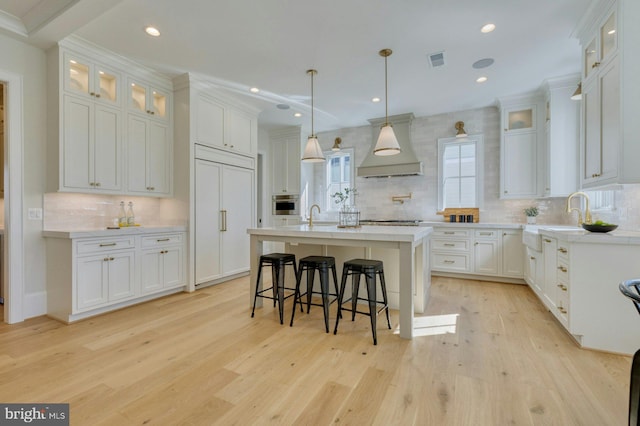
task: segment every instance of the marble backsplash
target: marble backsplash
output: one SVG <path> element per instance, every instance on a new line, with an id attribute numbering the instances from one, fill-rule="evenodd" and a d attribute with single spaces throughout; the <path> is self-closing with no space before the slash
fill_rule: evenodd
<path id="1" fill-rule="evenodd" d="M 43 203 L 43 230 L 66 230 L 103 229 L 116 223 L 121 201 L 127 205 L 129 201 L 133 202 L 133 206 L 136 222 L 143 226 L 170 226 L 187 224 L 188 211 L 175 199 L 113 195 L 72 194 L 68 193 L 45 193 Z"/>

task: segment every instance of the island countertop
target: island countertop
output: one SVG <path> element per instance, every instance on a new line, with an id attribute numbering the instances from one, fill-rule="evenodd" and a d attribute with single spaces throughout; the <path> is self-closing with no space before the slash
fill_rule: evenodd
<path id="1" fill-rule="evenodd" d="M 340 228 L 336 225 L 316 225 L 310 226 L 306 224 L 304 225 L 297 225 L 277 227 L 253 228 L 248 229 L 247 233 L 251 235 L 258 235 L 274 237 L 327 238 L 334 238 L 363 241 L 414 242 L 420 241 L 434 231 L 431 227 L 419 226 L 364 226 L 357 228 Z"/>

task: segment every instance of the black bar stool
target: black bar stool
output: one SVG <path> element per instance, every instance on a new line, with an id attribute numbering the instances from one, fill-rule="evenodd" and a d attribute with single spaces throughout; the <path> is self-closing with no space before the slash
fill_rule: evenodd
<path id="1" fill-rule="evenodd" d="M 389 330 L 391 327 L 389 313 L 385 279 L 384 277 L 383 262 L 378 260 L 360 259 L 353 259 L 344 263 L 338 302 L 338 312 L 334 332 L 334 336 L 337 332 L 339 321 L 341 317 L 342 305 L 351 299 L 352 305 L 351 309 L 352 315 L 352 321 L 354 321 L 356 313 L 358 313 L 370 316 L 374 345 L 377 345 L 376 320 L 377 315 L 385 309 L 386 315 Z M 367 290 L 367 299 L 358 297 L 359 291 L 360 277 L 364 273 Z M 352 295 L 350 299 L 344 300 L 344 294 L 348 275 L 352 275 Z M 357 311 L 357 304 L 358 300 L 366 301 L 369 306 L 369 312 Z M 379 278 L 382 292 L 382 301 L 377 301 L 376 290 L 376 274 Z"/>
<path id="2" fill-rule="evenodd" d="M 628 420 L 629 425 L 640 425 L 640 349 L 638 349 L 633 356 L 630 377 L 629 405 Z M 640 279 L 630 279 L 619 283 L 619 290 L 632 301 L 639 314 L 640 312 Z"/>
<path id="3" fill-rule="evenodd" d="M 338 299 L 338 292 L 337 275 L 335 267 L 335 258 L 328 256 L 309 256 L 304 258 L 300 259 L 297 275 L 293 310 L 290 325 L 293 325 L 294 318 L 296 307 L 296 303 L 300 303 L 302 310 L 302 298 L 303 294 L 300 293 L 300 285 L 303 271 L 307 271 L 307 288 L 306 292 L 307 300 L 307 313 L 309 313 L 311 305 L 323 307 L 326 333 L 329 333 L 329 306 Z M 320 282 L 321 292 L 313 291 L 314 279 L 316 269 L 320 277 Z M 329 268 L 331 270 L 334 283 L 335 293 L 330 293 L 329 288 Z M 322 295 L 322 304 L 312 303 L 311 301 L 313 293 Z M 330 296 L 334 296 L 334 300 L 329 300 Z"/>
<path id="4" fill-rule="evenodd" d="M 256 285 L 256 290 L 254 296 L 253 307 L 251 317 L 254 317 L 256 302 L 258 297 L 274 300 L 274 308 L 278 302 L 280 322 L 283 325 L 283 310 L 284 300 L 294 295 L 293 293 L 285 297 L 284 290 L 296 290 L 292 288 L 285 287 L 285 266 L 293 266 L 295 276 L 297 276 L 296 258 L 294 254 L 278 253 L 272 253 L 260 256 Z M 272 270 L 272 286 L 266 289 L 259 290 L 261 284 L 262 274 L 262 268 L 265 266 L 271 266 Z M 272 289 L 273 296 L 266 296 L 261 294 Z"/>

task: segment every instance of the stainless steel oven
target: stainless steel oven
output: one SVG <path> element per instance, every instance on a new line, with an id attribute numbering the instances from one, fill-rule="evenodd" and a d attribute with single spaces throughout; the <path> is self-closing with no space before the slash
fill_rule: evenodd
<path id="1" fill-rule="evenodd" d="M 272 215 L 299 215 L 299 196 L 297 195 L 287 194 L 289 195 L 274 195 L 272 198 Z"/>

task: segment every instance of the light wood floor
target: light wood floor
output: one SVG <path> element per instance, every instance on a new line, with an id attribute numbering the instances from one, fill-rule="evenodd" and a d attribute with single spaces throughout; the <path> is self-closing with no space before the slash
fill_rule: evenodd
<path id="1" fill-rule="evenodd" d="M 355 323 L 342 321 L 337 336 L 324 333 L 321 308 L 312 307 L 310 315 L 297 315 L 294 327 L 279 324 L 276 311 L 267 301 L 252 320 L 248 307 L 248 277 L 187 294 L 179 294 L 67 326 L 43 316 L 17 325 L 0 325 L 0 402 L 69 402 L 72 425 L 283 424 L 318 425 L 340 424 L 359 425 L 621 425 L 626 424 L 630 358 L 579 349 L 526 286 L 434 278 L 428 312 L 420 323 L 422 336 L 407 342 L 386 329 L 382 316 L 378 327 L 378 346 L 372 346 L 368 317 L 358 316 Z M 392 325 L 397 326 L 397 312 L 392 312 Z M 285 319 L 290 318 L 290 298 Z"/>

